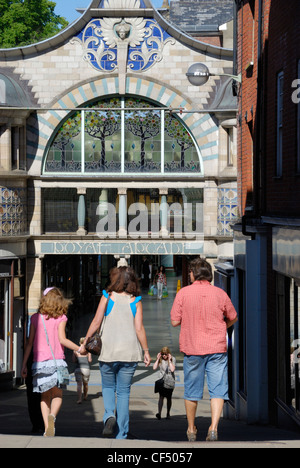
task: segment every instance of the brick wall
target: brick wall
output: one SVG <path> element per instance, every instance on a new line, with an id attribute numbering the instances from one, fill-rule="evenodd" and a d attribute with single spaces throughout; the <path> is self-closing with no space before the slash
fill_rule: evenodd
<path id="1" fill-rule="evenodd" d="M 297 106 L 292 100 L 292 83 L 298 76 L 298 62 L 300 58 L 300 5 L 299 0 L 290 0 L 287 8 L 282 8 L 281 0 L 273 0 L 270 8 L 269 27 L 268 58 L 268 66 L 267 75 L 268 85 L 266 101 L 266 188 L 266 210 L 268 215 L 287 216 L 299 216 L 300 204 L 300 175 L 297 171 Z M 284 74 L 283 119 L 283 152 L 282 177 L 276 177 L 277 107 L 277 75 L 281 70 Z"/>
<path id="2" fill-rule="evenodd" d="M 239 108 L 238 113 L 239 117 L 238 136 L 238 170 L 239 206 L 241 214 L 244 214 L 245 208 L 253 206 L 255 202 L 255 193 L 256 187 L 255 180 L 256 174 L 255 153 L 256 137 L 258 121 L 257 115 L 258 85 L 257 87 L 258 75 L 259 16 L 259 4 L 258 0 L 244 0 L 238 10 L 237 46 L 238 48 L 237 55 L 238 71 L 242 73 L 242 85 L 239 90 Z M 263 44 L 268 40 L 268 17 L 267 13 L 271 0 L 265 0 L 264 5 L 265 11 L 263 29 Z M 264 59 L 264 48 L 261 55 Z M 258 86 L 262 86 L 261 82 Z"/>
<path id="3" fill-rule="evenodd" d="M 283 8 L 282 0 L 263 0 L 262 61 L 262 73 L 263 79 L 257 81 L 258 71 L 258 52 L 259 0 L 245 0 L 239 5 L 238 16 L 238 34 L 237 38 L 238 46 L 238 70 L 242 73 L 243 81 L 239 90 L 238 163 L 238 172 L 239 206 L 241 214 L 244 214 L 246 206 L 251 206 L 257 202 L 260 182 L 265 199 L 261 208 L 263 214 L 281 216 L 286 215 L 295 216 L 299 215 L 300 176 L 297 172 L 297 106 L 292 100 L 292 82 L 297 78 L 298 62 L 300 58 L 300 29 L 299 25 L 300 11 L 300 2 L 296 0 L 289 1 L 287 8 Z M 277 123 L 277 75 L 279 71 L 284 71 L 283 138 L 283 172 L 281 177 L 276 177 Z M 259 120 L 257 110 L 258 89 L 263 89 L 262 103 L 259 107 L 262 121 L 262 162 L 258 162 L 263 167 L 264 175 L 261 181 L 257 178 L 257 163 L 259 156 L 256 146 L 256 134 Z"/>

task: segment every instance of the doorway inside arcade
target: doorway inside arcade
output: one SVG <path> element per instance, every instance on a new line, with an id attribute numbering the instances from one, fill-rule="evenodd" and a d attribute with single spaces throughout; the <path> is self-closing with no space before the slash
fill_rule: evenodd
<path id="1" fill-rule="evenodd" d="M 178 288 L 186 285 L 188 280 L 188 263 L 189 259 L 185 256 L 149 256 L 135 255 L 125 260 L 135 270 L 140 281 L 143 308 L 144 322 L 149 345 L 154 358 L 163 346 L 169 346 L 174 354 L 179 358 L 179 330 L 172 327 L 170 321 L 170 312 Z M 69 338 L 77 342 L 85 335 L 89 325 L 97 309 L 102 293 L 109 281 L 109 272 L 112 267 L 117 266 L 119 259 L 111 255 L 79 255 L 61 256 L 49 255 L 44 257 L 43 268 L 43 281 L 44 287 L 56 286 L 63 290 L 66 296 L 74 300 L 68 314 L 68 325 L 67 329 Z M 154 294 L 149 293 L 151 286 L 155 286 L 155 276 L 158 269 L 161 265 L 165 267 L 167 282 L 167 294 L 159 301 L 154 288 Z M 149 281 L 145 281 L 145 267 L 146 263 L 149 269 Z"/>

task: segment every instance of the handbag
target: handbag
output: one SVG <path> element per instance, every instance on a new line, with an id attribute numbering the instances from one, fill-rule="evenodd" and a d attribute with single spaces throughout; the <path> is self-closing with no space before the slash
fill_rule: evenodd
<path id="1" fill-rule="evenodd" d="M 57 363 L 50 343 L 49 340 L 47 331 L 43 315 L 41 315 L 44 328 L 46 334 L 47 342 L 47 343 L 50 348 L 54 363 L 55 363 L 57 374 L 57 379 L 58 387 L 61 387 L 69 385 L 70 379 L 68 368 L 63 366 L 57 366 Z"/>
<path id="2" fill-rule="evenodd" d="M 173 390 L 175 387 L 175 381 L 174 374 L 171 372 L 167 371 L 164 371 L 164 375 L 159 380 L 155 381 L 155 387 L 154 392 L 157 393 L 161 392 L 164 390 L 162 389 Z"/>
<path id="3" fill-rule="evenodd" d="M 101 352 L 102 348 L 102 340 L 103 326 L 100 332 L 100 330 L 101 326 L 93 336 L 88 338 L 85 345 L 86 350 L 90 353 L 94 355 L 99 356 Z M 109 300 L 109 297 L 107 300 L 106 307 L 104 315 L 105 316 Z"/>
<path id="4" fill-rule="evenodd" d="M 157 393 L 158 393 L 163 389 L 164 385 L 164 377 L 161 378 L 156 381 L 155 380 L 155 385 L 154 392 Z"/>
<path id="5" fill-rule="evenodd" d="M 164 388 L 169 389 L 174 389 L 175 387 L 175 380 L 172 374 L 173 373 L 165 373 L 164 377 L 163 378 L 164 382 L 163 383 Z"/>
<path id="6" fill-rule="evenodd" d="M 98 329 L 96 333 L 91 337 L 87 339 L 85 346 L 86 350 L 91 354 L 99 356 L 101 352 L 102 348 L 102 341 L 101 337 L 102 333 L 100 335 L 100 329 Z"/>

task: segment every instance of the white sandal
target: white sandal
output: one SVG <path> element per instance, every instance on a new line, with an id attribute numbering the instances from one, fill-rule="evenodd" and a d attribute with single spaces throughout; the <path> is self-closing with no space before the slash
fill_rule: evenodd
<path id="1" fill-rule="evenodd" d="M 55 423 L 56 419 L 54 415 L 50 414 L 48 417 L 48 427 L 45 433 L 44 434 L 45 437 L 55 437 Z"/>

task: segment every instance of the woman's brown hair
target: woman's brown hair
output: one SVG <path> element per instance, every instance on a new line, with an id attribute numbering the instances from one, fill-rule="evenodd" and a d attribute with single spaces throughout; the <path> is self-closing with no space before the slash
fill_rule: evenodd
<path id="1" fill-rule="evenodd" d="M 69 306 L 72 304 L 72 300 L 65 298 L 63 294 L 58 288 L 54 287 L 45 295 L 43 295 L 40 301 L 39 312 L 43 315 L 45 315 L 47 319 L 52 318 L 57 319 L 57 318 L 67 314 Z"/>
<path id="2" fill-rule="evenodd" d="M 139 296 L 141 293 L 138 280 L 136 275 L 133 269 L 129 267 L 124 266 L 117 268 L 118 267 L 113 268 L 110 272 L 110 284 L 107 289 L 108 293 L 114 292 L 119 293 L 125 292 L 134 296 Z"/>
<path id="3" fill-rule="evenodd" d="M 213 278 L 212 269 L 211 265 L 205 260 L 201 258 L 197 258 L 197 259 L 192 260 L 189 266 L 189 267 L 193 274 L 194 275 L 195 281 L 207 280 L 207 281 L 211 282 Z"/>

